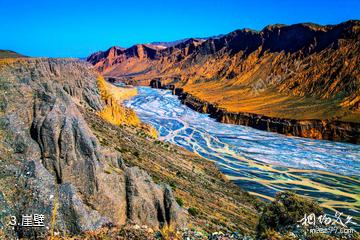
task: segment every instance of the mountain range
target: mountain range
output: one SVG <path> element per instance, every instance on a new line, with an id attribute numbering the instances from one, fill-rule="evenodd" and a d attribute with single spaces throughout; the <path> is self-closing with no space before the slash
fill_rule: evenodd
<path id="1" fill-rule="evenodd" d="M 200 99 L 226 109 L 232 112 L 246 112 L 260 114 L 272 117 L 296 119 L 333 119 L 351 122 L 360 122 L 360 75 L 359 71 L 360 33 L 360 21 L 351 20 L 337 25 L 328 25 L 324 26 L 308 23 L 289 25 L 270 25 L 259 31 L 247 29 L 237 30 L 215 38 L 203 39 L 190 38 L 175 44 L 139 44 L 128 48 L 112 47 L 105 51 L 101 51 L 88 56 L 87 61 L 93 64 L 100 73 L 139 85 L 148 85 L 151 80 L 159 77 L 164 84 L 173 84 Z"/>
<path id="2" fill-rule="evenodd" d="M 101 51 L 88 56 L 87 61 L 94 65 L 98 72 L 116 81 L 120 81 L 134 85 L 149 85 L 152 80 L 160 81 L 165 88 L 178 89 L 177 93 L 185 104 L 197 111 L 207 113 L 222 122 L 251 126 L 258 129 L 276 132 L 295 136 L 360 143 L 360 56 L 360 21 L 352 20 L 335 25 L 321 25 L 310 23 L 287 25 L 280 24 L 270 25 L 259 31 L 248 29 L 237 30 L 217 37 L 203 39 L 191 38 L 169 44 L 139 44 L 128 48 L 112 47 L 105 51 Z"/>

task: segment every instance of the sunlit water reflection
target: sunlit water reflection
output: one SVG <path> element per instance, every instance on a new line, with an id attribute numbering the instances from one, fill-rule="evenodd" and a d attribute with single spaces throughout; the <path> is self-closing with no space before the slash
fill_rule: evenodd
<path id="1" fill-rule="evenodd" d="M 360 216 L 360 146 L 351 144 L 284 136 L 279 134 L 257 130 L 249 127 L 219 123 L 205 114 L 201 114 L 192 110 L 181 103 L 176 96 L 171 95 L 170 91 L 159 90 L 146 87 L 139 87 L 139 94 L 131 100 L 126 102 L 127 106 L 135 110 L 142 121 L 152 124 L 159 131 L 160 139 L 174 143 L 215 162 L 221 171 L 237 184 L 249 192 L 262 198 L 271 200 L 278 191 L 290 189 L 302 195 L 313 197 L 328 209 L 341 211 L 354 217 L 359 224 Z"/>

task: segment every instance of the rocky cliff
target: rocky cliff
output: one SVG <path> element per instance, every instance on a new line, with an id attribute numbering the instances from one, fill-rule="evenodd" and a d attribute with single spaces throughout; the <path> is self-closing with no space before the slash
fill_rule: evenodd
<path id="1" fill-rule="evenodd" d="M 122 225 L 129 222 L 159 229 L 165 225 L 184 226 L 186 222 L 186 215 L 176 202 L 171 189 L 168 185 L 154 183 L 149 175 L 138 167 L 129 167 L 124 163 L 120 153 L 103 147 L 90 129 L 79 108 L 92 112 L 100 111 L 103 107 L 96 84 L 96 77 L 84 63 L 73 60 L 30 59 L 0 64 L 1 80 L 1 152 L 2 158 L 1 163 L 0 192 L 6 204 L 1 206 L 3 211 L 10 214 L 1 215 L 0 221 L 6 236 L 33 238 L 44 236 L 53 231 L 63 234 L 74 234 L 111 225 Z M 13 229 L 9 225 L 11 215 L 19 219 L 26 214 L 41 214 L 45 216 L 45 228 L 33 228 L 17 226 Z"/>
<path id="2" fill-rule="evenodd" d="M 96 76 L 88 64 L 74 59 L 28 59 L 0 60 L 0 155 L 0 237 L 11 238 L 41 239 L 52 235 L 68 236 L 106 228 L 118 228 L 125 225 L 144 225 L 155 231 L 169 227 L 179 229 L 190 223 L 207 230 L 230 229 L 240 229 L 243 234 L 254 235 L 259 214 L 258 207 L 262 204 L 234 185 L 226 181 L 213 164 L 181 149 L 158 141 L 141 128 L 134 126 L 118 126 L 106 121 L 100 114 L 107 104 L 101 96 Z M 43 214 L 45 227 L 25 227 L 21 221 L 24 215 Z M 12 227 L 13 215 L 18 222 Z M 189 209 L 189 214 L 179 203 Z"/>
<path id="3" fill-rule="evenodd" d="M 114 48 L 92 55 L 88 59 L 99 71 L 109 76 L 118 77 L 135 83 L 148 85 L 152 79 L 159 78 L 163 84 L 173 84 L 184 89 L 184 91 L 202 100 L 234 113 L 241 112 L 257 114 L 269 117 L 299 120 L 310 120 L 315 119 L 329 121 L 360 122 L 360 74 L 359 69 L 360 55 L 360 22 L 355 20 L 333 25 L 323 26 L 309 23 L 290 25 L 270 25 L 259 31 L 255 31 L 247 29 L 237 30 L 222 36 L 205 40 L 191 39 L 173 46 L 161 49 L 152 47 L 148 48 L 142 47 L 144 54 L 130 54 L 131 50 L 109 54 Z M 139 49 L 139 46 L 131 48 Z"/>

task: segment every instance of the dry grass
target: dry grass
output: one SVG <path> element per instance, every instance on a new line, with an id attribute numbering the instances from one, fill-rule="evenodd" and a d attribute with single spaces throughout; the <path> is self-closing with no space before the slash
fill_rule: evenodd
<path id="1" fill-rule="evenodd" d="M 185 87 L 185 91 L 207 102 L 216 103 L 221 107 L 233 112 L 247 112 L 265 115 L 272 117 L 277 117 L 295 119 L 301 120 L 306 119 L 335 119 L 352 122 L 360 122 L 360 113 L 348 109 L 343 107 L 341 100 L 333 99 L 318 99 L 310 97 L 303 97 L 286 95 L 272 90 L 267 90 L 260 92 L 253 92 L 238 88 L 225 88 L 222 86 L 207 83 L 205 84 L 190 85 Z"/>
<path id="2" fill-rule="evenodd" d="M 108 93 L 110 95 L 117 101 L 121 103 L 122 102 L 125 100 L 129 99 L 137 95 L 137 93 L 138 93 L 136 88 L 127 88 L 114 86 L 113 84 L 109 83 L 104 80 L 103 82 Z"/>
<path id="3" fill-rule="evenodd" d="M 152 138 L 156 139 L 158 135 L 156 129 L 150 125 L 142 123 L 138 117 L 135 111 L 122 105 L 122 101 L 131 98 L 137 94 L 137 88 L 125 88 L 117 87 L 105 81 L 105 79 L 100 75 L 97 80 L 102 100 L 105 102 L 105 106 L 98 114 L 105 120 L 114 125 L 124 125 L 133 126 L 142 130 L 146 134 Z"/>
<path id="4" fill-rule="evenodd" d="M 0 50 L 0 59 L 3 58 L 16 58 L 25 57 L 25 56 L 15 52 L 8 50 Z"/>
<path id="5" fill-rule="evenodd" d="M 141 122 L 134 111 L 128 108 L 124 107 L 121 103 L 125 96 L 128 97 L 132 95 L 137 93 L 133 91 L 127 92 L 122 90 L 106 82 L 102 76 L 99 76 L 97 80 L 98 80 L 98 87 L 101 93 L 101 97 L 104 101 L 106 105 L 103 110 L 98 113 L 103 119 L 115 125 L 124 125 L 140 126 Z"/>
<path id="6" fill-rule="evenodd" d="M 171 225 L 166 225 L 160 230 L 162 237 L 162 239 L 165 240 L 178 240 L 182 239 L 182 235 L 178 230 L 177 232 L 176 228 Z"/>

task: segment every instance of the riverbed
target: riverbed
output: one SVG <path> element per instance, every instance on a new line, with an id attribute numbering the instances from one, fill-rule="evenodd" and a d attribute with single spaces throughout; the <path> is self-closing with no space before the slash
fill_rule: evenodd
<path id="1" fill-rule="evenodd" d="M 154 89 L 147 87 L 138 87 L 138 95 L 126 102 L 127 106 L 133 108 L 143 122 L 149 123 L 157 129 L 160 140 L 171 142 L 214 162 L 223 173 L 242 188 L 263 199 L 272 200 L 278 191 L 291 190 L 301 195 L 312 197 L 328 210 L 341 212 L 354 217 L 356 224 L 360 219 L 360 145 L 295 137 L 290 137 L 274 133 L 257 130 L 249 127 L 222 123 L 217 122 L 206 114 L 201 114 L 182 104 L 176 96 L 172 95 L 170 91 Z"/>

